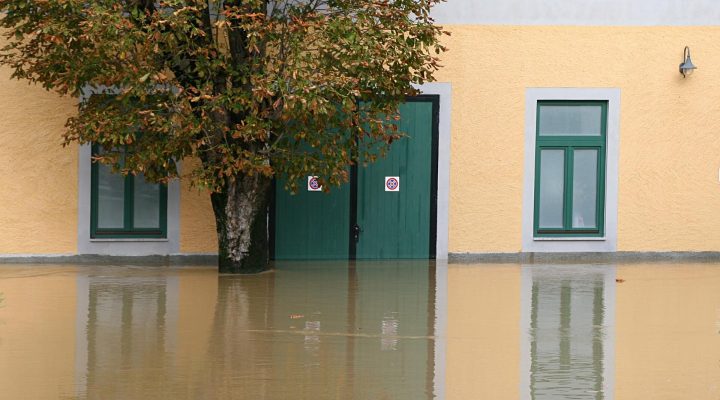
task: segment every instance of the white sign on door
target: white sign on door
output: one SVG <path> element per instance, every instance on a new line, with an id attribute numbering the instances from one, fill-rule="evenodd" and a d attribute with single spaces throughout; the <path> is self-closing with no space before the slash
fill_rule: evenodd
<path id="1" fill-rule="evenodd" d="M 399 192 L 400 190 L 400 177 L 398 176 L 392 176 L 388 177 L 385 177 L 385 191 L 394 192 Z"/>
<path id="2" fill-rule="evenodd" d="M 308 176 L 307 190 L 310 191 L 322 191 L 322 187 L 320 184 L 317 176 Z"/>

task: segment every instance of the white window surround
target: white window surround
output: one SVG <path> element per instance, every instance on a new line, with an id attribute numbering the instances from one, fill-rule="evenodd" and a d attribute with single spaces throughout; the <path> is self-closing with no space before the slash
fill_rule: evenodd
<path id="1" fill-rule="evenodd" d="M 452 92 L 452 85 L 448 82 L 432 82 L 414 86 L 421 91 L 421 94 L 428 95 L 439 95 L 438 139 L 437 199 L 436 242 L 436 260 L 448 260 L 449 223 L 449 185 L 450 163 L 450 144 L 451 130 L 450 121 L 452 106 L 451 102 Z"/>
<path id="2" fill-rule="evenodd" d="M 174 180 L 168 185 L 167 196 L 167 238 L 159 239 L 137 238 L 124 238 L 112 239 L 108 238 L 96 239 L 90 238 L 91 210 L 91 145 L 81 145 L 79 149 L 78 182 L 78 254 L 126 256 L 169 255 L 179 253 L 179 219 L 180 185 L 178 181 Z"/>
<path id="3" fill-rule="evenodd" d="M 616 88 L 527 88 L 525 94 L 525 137 L 522 218 L 522 252 L 617 252 L 618 172 L 619 148 L 620 89 Z M 543 100 L 599 100 L 608 102 L 605 189 L 605 236 L 601 238 L 580 238 L 576 237 L 550 238 L 534 238 L 533 226 L 535 189 L 535 158 L 537 102 Z"/>
<path id="4" fill-rule="evenodd" d="M 128 256 L 169 255 L 179 253 L 179 227 L 180 185 L 177 179 L 168 183 L 167 196 L 167 238 L 106 238 L 94 239 L 90 238 L 91 210 L 91 168 L 92 146 L 87 144 L 79 146 L 78 169 L 78 254 L 97 255 Z M 116 93 L 117 89 L 112 87 L 100 86 L 95 87 L 87 85 L 80 96 L 80 102 L 95 94 Z"/>

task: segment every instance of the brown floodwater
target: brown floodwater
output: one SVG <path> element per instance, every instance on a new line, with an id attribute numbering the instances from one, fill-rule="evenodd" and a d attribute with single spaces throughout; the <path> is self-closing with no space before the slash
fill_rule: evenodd
<path id="1" fill-rule="evenodd" d="M 250 276 L 219 276 L 212 267 L 79 266 L 57 265 L 0 265 L 0 399 L 502 399 L 720 399 L 720 264 L 516 265 L 478 265 L 401 261 L 393 262 L 322 262 L 280 263 L 273 272 Z"/>

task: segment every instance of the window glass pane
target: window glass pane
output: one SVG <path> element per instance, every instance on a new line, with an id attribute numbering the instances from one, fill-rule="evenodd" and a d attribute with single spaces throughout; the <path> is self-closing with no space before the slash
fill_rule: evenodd
<path id="1" fill-rule="evenodd" d="M 575 150 L 573 157 L 574 161 L 573 166 L 573 195 L 572 228 L 597 228 L 596 216 L 597 206 L 597 161 L 598 155 L 596 149 L 588 149 L 586 150 Z"/>
<path id="2" fill-rule="evenodd" d="M 113 173 L 110 166 L 99 164 L 98 169 L 98 228 L 124 228 L 124 175 Z"/>
<path id="3" fill-rule="evenodd" d="M 578 136 L 597 136 L 601 135 L 602 106 L 598 105 L 568 106 L 560 105 L 541 105 L 539 109 L 539 134 L 542 136 L 564 136 L 569 135 Z"/>
<path id="4" fill-rule="evenodd" d="M 134 177 L 134 228 L 159 228 L 160 224 L 160 185 L 148 183 L 144 178 L 144 174 L 139 174 Z"/>
<path id="5" fill-rule="evenodd" d="M 547 150 L 541 150 L 539 194 L 539 227 L 544 228 L 563 228 L 563 203 L 564 181 L 564 150 L 560 149 L 549 149 Z"/>

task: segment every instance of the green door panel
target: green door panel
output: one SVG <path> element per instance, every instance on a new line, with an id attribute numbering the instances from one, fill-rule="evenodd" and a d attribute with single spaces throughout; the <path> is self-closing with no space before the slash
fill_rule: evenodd
<path id="1" fill-rule="evenodd" d="M 278 180 L 275 193 L 274 224 L 274 258 L 278 260 L 349 259 L 425 259 L 434 257 L 434 200 L 436 183 L 433 177 L 435 169 L 437 122 L 437 99 L 421 98 L 412 99 L 400 107 L 401 118 L 399 129 L 408 136 L 393 143 L 385 157 L 365 167 L 361 164 L 352 170 L 352 184 L 332 188 L 331 193 L 309 192 L 303 183 L 298 193 L 293 195 L 284 190 L 284 181 Z M 399 177 L 400 189 L 394 192 L 385 190 L 385 177 Z M 351 227 L 355 222 L 361 229 L 357 242 L 351 242 Z"/>
<path id="2" fill-rule="evenodd" d="M 426 101 L 411 101 L 401 106 L 400 130 L 406 133 L 407 137 L 393 143 L 385 158 L 380 158 L 374 163 L 358 168 L 357 213 L 357 223 L 361 230 L 360 236 L 356 249 L 356 259 L 367 259 L 429 258 L 430 251 L 433 137 L 433 103 Z M 398 192 L 385 191 L 385 178 L 399 176 L 400 188 Z"/>
<path id="3" fill-rule="evenodd" d="M 284 189 L 284 181 L 279 180 L 276 185 L 275 226 L 275 259 L 281 260 L 300 259 L 347 259 L 349 255 L 349 226 L 350 188 L 348 184 L 341 187 L 333 187 L 330 193 L 308 191 L 306 186 L 302 185 L 297 194 L 293 195 Z"/>

